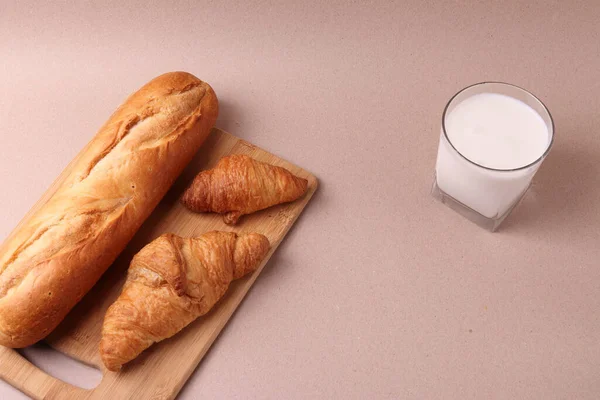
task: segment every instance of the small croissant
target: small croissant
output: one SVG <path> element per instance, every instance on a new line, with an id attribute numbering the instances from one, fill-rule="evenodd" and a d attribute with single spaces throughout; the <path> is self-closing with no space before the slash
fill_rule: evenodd
<path id="1" fill-rule="evenodd" d="M 294 175 L 284 168 L 257 161 L 245 155 L 233 155 L 222 158 L 214 169 L 204 171 L 198 174 L 191 185 L 185 192 L 181 200 L 184 206 L 195 212 L 216 212 L 224 215 L 224 223 L 231 225 L 236 224 L 240 217 L 271 206 L 296 200 L 306 192 L 308 181 Z"/>
<path id="2" fill-rule="evenodd" d="M 103 323 L 100 350 L 102 361 L 108 370 L 117 371 L 124 364 L 132 360 L 153 344 L 173 336 L 197 318 L 207 313 L 226 292 L 232 280 L 238 279 L 256 270 L 269 250 L 270 244 L 265 236 L 255 233 L 241 235 L 217 231 L 204 234 L 196 238 L 182 238 L 173 234 L 165 234 L 145 246 L 132 260 L 122 292 L 115 302 L 108 309 Z"/>

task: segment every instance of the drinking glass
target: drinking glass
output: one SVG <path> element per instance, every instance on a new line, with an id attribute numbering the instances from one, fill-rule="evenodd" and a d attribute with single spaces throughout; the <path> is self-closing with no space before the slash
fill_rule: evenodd
<path id="1" fill-rule="evenodd" d="M 498 82 L 483 82 L 464 88 L 449 100 L 443 112 L 441 130 L 432 195 L 455 211 L 484 228 L 494 232 L 523 197 L 530 186 L 533 177 L 550 150 L 554 140 L 554 124 L 550 113 L 544 104 L 531 93 L 519 87 L 510 84 Z M 504 95 L 519 100 L 529 106 L 541 117 L 548 131 L 548 145 L 535 160 L 529 164 L 507 169 L 491 168 L 480 164 L 462 154 L 451 141 L 446 130 L 447 117 L 461 102 L 470 97 L 482 93 L 494 93 Z"/>

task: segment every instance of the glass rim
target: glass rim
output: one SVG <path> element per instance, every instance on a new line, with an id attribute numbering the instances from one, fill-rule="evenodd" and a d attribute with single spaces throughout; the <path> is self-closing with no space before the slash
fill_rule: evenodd
<path id="1" fill-rule="evenodd" d="M 446 140 L 458 155 L 470 163 L 476 166 L 487 170 L 501 172 L 511 172 L 523 170 L 535 165 L 545 158 L 553 145 L 555 133 L 555 127 L 553 118 L 549 110 L 546 106 L 537 96 L 525 89 L 516 85 L 499 81 L 484 81 L 470 85 L 460 90 L 451 97 L 444 108 L 442 116 L 442 131 Z M 457 149 L 449 138 L 446 130 L 445 121 L 447 112 L 449 107 L 455 99 L 459 95 L 467 90 L 480 85 L 487 85 L 490 84 L 494 84 L 508 86 L 515 88 L 525 93 L 537 102 L 547 114 L 551 124 L 550 140 L 546 149 L 542 154 L 542 155 L 529 164 L 520 167 L 507 169 L 487 167 L 476 162 L 468 158 Z M 534 111 L 539 115 L 540 113 L 535 110 Z"/>

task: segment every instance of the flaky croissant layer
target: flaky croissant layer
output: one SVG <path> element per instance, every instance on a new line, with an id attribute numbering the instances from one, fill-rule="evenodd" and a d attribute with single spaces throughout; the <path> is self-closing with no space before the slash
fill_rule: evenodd
<path id="1" fill-rule="evenodd" d="M 232 281 L 256 270 L 269 250 L 270 244 L 265 236 L 255 233 L 240 235 L 224 232 L 210 232 L 196 238 L 182 238 L 173 234 L 164 234 L 143 248 L 132 260 L 121 295 L 109 308 L 105 317 L 100 345 L 100 355 L 107 369 L 114 371 L 120 369 L 122 365 L 132 360 L 151 345 L 174 335 L 197 318 L 207 313 L 225 293 Z"/>
<path id="2" fill-rule="evenodd" d="M 228 224 L 235 224 L 240 217 L 278 204 L 294 201 L 303 195 L 307 189 L 308 181 L 294 175 L 286 169 L 255 160 L 245 155 L 233 155 L 222 158 L 214 169 L 204 171 L 197 175 L 190 187 L 185 192 L 181 201 L 189 209 L 196 212 L 215 212 L 224 214 L 224 222 Z"/>

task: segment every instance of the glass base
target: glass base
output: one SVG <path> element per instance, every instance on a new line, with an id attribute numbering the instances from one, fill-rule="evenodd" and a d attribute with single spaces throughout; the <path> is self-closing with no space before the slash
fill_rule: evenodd
<path id="1" fill-rule="evenodd" d="M 516 202 L 501 216 L 494 218 L 489 218 L 481 214 L 460 202 L 444 192 L 438 187 L 436 178 L 434 175 L 434 180 L 431 192 L 431 195 L 437 200 L 444 204 L 448 207 L 469 220 L 479 226 L 491 232 L 495 232 L 503 221 L 518 204 L 527 190 L 526 189 Z"/>

